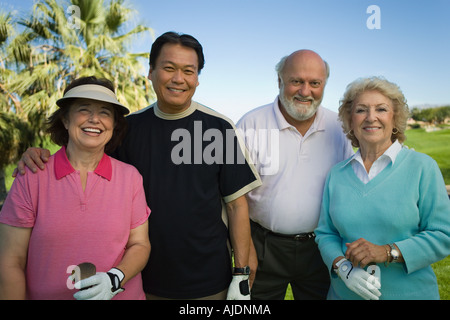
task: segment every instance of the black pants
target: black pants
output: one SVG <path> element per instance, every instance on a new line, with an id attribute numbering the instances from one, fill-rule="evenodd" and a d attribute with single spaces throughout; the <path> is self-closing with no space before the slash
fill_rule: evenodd
<path id="1" fill-rule="evenodd" d="M 290 283 L 295 300 L 311 300 L 326 299 L 330 284 L 329 273 L 322 259 L 314 238 L 302 240 L 293 239 L 278 236 L 263 228 L 257 223 L 251 222 L 252 236 L 258 258 L 258 267 L 255 280 L 252 288 L 251 295 L 252 299 L 257 300 L 283 300 L 285 296 L 288 284 Z"/>

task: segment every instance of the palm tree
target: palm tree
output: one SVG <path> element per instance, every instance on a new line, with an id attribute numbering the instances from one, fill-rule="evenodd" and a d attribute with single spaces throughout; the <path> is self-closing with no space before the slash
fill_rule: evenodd
<path id="1" fill-rule="evenodd" d="M 0 111 L 9 112 L 13 107 L 16 111 L 21 109 L 20 100 L 9 87 L 8 84 L 17 76 L 14 62 L 19 63 L 21 52 L 23 52 L 23 46 L 20 46 L 20 38 L 16 37 L 15 24 L 14 20 L 12 18 L 11 14 L 0 12 L 0 88 L 1 93 L 0 97 Z M 15 44 L 9 44 L 12 38 Z M 13 59 L 18 56 L 18 59 Z"/>
<path id="2" fill-rule="evenodd" d="M 6 165 L 13 161 L 17 161 L 18 157 L 24 152 L 27 146 L 32 144 L 34 140 L 34 135 L 27 122 L 17 116 L 17 111 L 22 111 L 20 99 L 16 92 L 8 85 L 17 79 L 17 68 L 20 64 L 21 56 L 27 49 L 19 44 L 23 41 L 25 35 L 17 36 L 15 29 L 15 24 L 12 18 L 11 14 L 0 13 L 0 151 L 0 209 L 6 196 L 5 179 L 5 170 Z"/>
<path id="3" fill-rule="evenodd" d="M 123 0 L 111 0 L 106 7 L 103 0 L 72 0 L 70 4 L 60 4 L 55 0 L 46 0 L 35 4 L 34 11 L 30 18 L 19 22 L 32 31 L 35 36 L 32 42 L 34 46 L 29 59 L 31 72 L 27 82 L 20 85 L 29 88 L 33 88 L 33 94 L 38 94 L 35 100 L 23 106 L 26 112 L 35 107 L 36 99 L 46 107 L 55 106 L 55 102 L 68 82 L 77 77 L 91 75 L 107 78 L 114 82 L 119 100 L 129 106 L 132 111 L 137 110 L 147 105 L 149 100 L 154 98 L 154 94 L 151 90 L 147 79 L 143 73 L 143 67 L 139 58 L 147 58 L 149 53 L 132 54 L 126 51 L 134 36 L 147 32 L 153 32 L 150 28 L 140 25 L 123 34 L 125 22 L 131 18 L 133 11 L 123 5 Z M 66 16 L 66 10 L 71 4 L 79 8 L 80 17 L 70 16 L 71 19 L 75 18 L 79 29 L 72 27 Z M 38 95 L 39 91 L 45 91 L 46 95 Z M 46 111 L 53 112 L 53 107 Z"/>
<path id="4" fill-rule="evenodd" d="M 0 189 L 0 208 L 6 196 L 5 179 L 5 168 L 9 163 L 17 161 L 22 154 L 30 144 L 32 144 L 34 139 L 33 132 L 30 128 L 28 123 L 22 120 L 13 113 L 0 111 Z"/>
<path id="5" fill-rule="evenodd" d="M 148 53 L 129 53 L 128 47 L 135 37 L 147 33 L 153 34 L 151 28 L 139 25 L 127 31 L 127 23 L 133 16 L 133 10 L 125 6 L 123 0 L 109 0 L 105 6 L 105 0 L 75 0 L 69 1 L 45 0 L 36 2 L 29 16 L 15 21 L 10 14 L 0 13 L 0 111 L 2 111 L 0 146 L 5 155 L 5 163 L 0 163 L 0 173 L 7 162 L 15 161 L 13 152 L 8 156 L 9 149 L 18 150 L 18 142 L 23 141 L 25 146 L 33 144 L 33 138 L 39 139 L 41 146 L 44 139 L 42 130 L 45 119 L 56 109 L 56 100 L 60 98 L 66 85 L 74 79 L 82 76 L 93 75 L 109 79 L 114 83 L 118 99 L 133 111 L 138 110 L 146 106 L 155 96 L 150 84 L 144 73 L 144 68 L 141 62 L 143 58 L 148 58 Z M 67 14 L 71 6 L 75 6 L 77 14 Z M 19 33 L 16 28 L 16 23 L 23 27 L 23 31 Z M 15 138 L 5 132 L 15 132 Z M 25 137 L 30 137 L 26 132 L 31 132 L 31 140 Z"/>

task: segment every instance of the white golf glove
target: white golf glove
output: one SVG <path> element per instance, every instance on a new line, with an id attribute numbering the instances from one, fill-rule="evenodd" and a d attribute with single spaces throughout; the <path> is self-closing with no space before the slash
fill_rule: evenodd
<path id="1" fill-rule="evenodd" d="M 113 268 L 107 272 L 101 272 L 83 280 L 78 281 L 74 285 L 76 289 L 80 289 L 81 290 L 74 294 L 74 298 L 78 300 L 110 300 L 117 294 L 125 290 L 119 286 L 124 277 L 123 272 L 116 268 Z"/>
<path id="2" fill-rule="evenodd" d="M 371 275 L 372 275 L 377 279 L 381 287 L 381 272 L 379 267 L 375 264 L 371 264 L 367 267 L 366 271 Z"/>
<path id="3" fill-rule="evenodd" d="M 359 267 L 354 267 L 350 261 L 346 259 L 341 259 L 336 265 L 338 268 L 334 270 L 343 281 L 348 288 L 366 300 L 378 300 L 381 295 L 379 289 L 381 289 L 381 285 L 379 279 L 375 276 L 370 274 L 363 269 Z"/>
<path id="4" fill-rule="evenodd" d="M 249 275 L 233 275 L 233 276 L 232 280 L 228 289 L 227 298 L 227 300 L 250 300 L 249 277 Z"/>

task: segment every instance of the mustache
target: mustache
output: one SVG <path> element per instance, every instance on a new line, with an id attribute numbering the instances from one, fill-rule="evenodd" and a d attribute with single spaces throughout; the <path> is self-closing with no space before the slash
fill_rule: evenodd
<path id="1" fill-rule="evenodd" d="M 296 99 L 306 101 L 314 102 L 315 100 L 314 98 L 310 96 L 305 96 L 307 97 L 298 94 L 294 96 L 293 95 L 292 100 Z"/>

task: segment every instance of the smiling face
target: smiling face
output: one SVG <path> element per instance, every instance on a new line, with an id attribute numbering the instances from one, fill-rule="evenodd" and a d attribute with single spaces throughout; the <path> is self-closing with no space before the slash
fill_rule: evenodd
<path id="1" fill-rule="evenodd" d="M 190 106 L 192 98 L 198 85 L 198 59 L 197 54 L 194 49 L 177 44 L 168 43 L 163 46 L 154 66 L 150 68 L 148 79 L 152 81 L 154 90 L 157 96 L 158 106 L 164 113 L 178 113 L 184 111 Z"/>
<path id="2" fill-rule="evenodd" d="M 114 107 L 109 103 L 88 99 L 77 99 L 71 104 L 70 109 L 65 119 L 63 119 L 63 123 L 69 134 L 68 148 L 75 148 L 78 150 L 98 152 L 97 151 L 103 152 L 105 146 L 109 141 L 113 134 L 115 122 L 114 117 Z"/>
<path id="3" fill-rule="evenodd" d="M 296 120 L 301 121 L 309 119 L 314 115 L 322 100 L 326 81 L 326 69 L 324 61 L 314 52 L 307 50 L 302 50 L 293 54 L 287 59 L 279 81 L 280 94 L 279 95 L 282 105 L 287 113 Z"/>
<path id="4" fill-rule="evenodd" d="M 362 149 L 376 149 L 380 151 L 386 151 L 392 143 L 391 138 L 394 127 L 394 107 L 392 101 L 378 91 L 365 91 L 356 98 L 353 104 L 351 115 L 351 128 Z"/>

